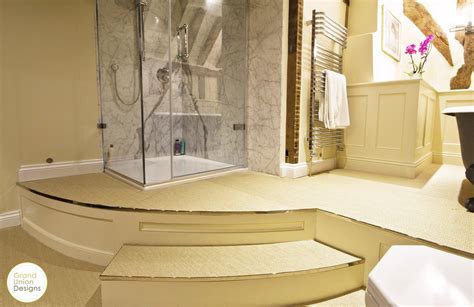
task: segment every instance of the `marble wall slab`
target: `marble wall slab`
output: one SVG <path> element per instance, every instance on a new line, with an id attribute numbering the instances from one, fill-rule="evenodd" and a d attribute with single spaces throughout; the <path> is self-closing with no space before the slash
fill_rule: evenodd
<path id="1" fill-rule="evenodd" d="M 248 75 L 247 136 L 248 166 L 250 170 L 278 175 L 280 164 L 280 136 L 281 114 L 282 51 L 283 0 L 250 0 L 249 5 L 249 14 Z"/>

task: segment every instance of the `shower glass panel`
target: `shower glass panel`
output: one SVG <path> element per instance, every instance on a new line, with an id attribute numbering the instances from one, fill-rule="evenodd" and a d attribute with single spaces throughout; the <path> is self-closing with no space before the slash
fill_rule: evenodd
<path id="1" fill-rule="evenodd" d="M 245 166 L 245 115 L 246 77 L 246 1 L 224 0 L 97 0 L 98 15 L 98 35 L 102 113 L 102 119 L 107 126 L 103 134 L 104 157 L 106 161 L 106 169 L 145 185 L 151 185 L 172 180 L 180 177 Z"/>
<path id="2" fill-rule="evenodd" d="M 171 168 L 172 156 L 172 138 L 170 111 L 171 102 L 174 98 L 170 73 L 170 42 L 169 38 L 170 32 L 169 16 L 170 8 L 170 4 L 168 0 L 148 0 L 144 15 L 143 25 L 144 27 L 144 61 L 142 61 L 144 121 L 144 142 L 142 150 L 144 151 L 145 164 L 146 184 L 150 184 L 168 181 L 172 179 L 172 172 Z"/>
<path id="3" fill-rule="evenodd" d="M 141 152 L 142 108 L 141 86 L 142 75 L 140 67 L 141 62 L 137 37 L 139 23 L 135 1 L 123 0 L 97 0 L 97 30 L 99 61 L 100 95 L 102 114 L 102 120 L 107 126 L 103 131 L 103 152 L 106 169 L 141 184 L 145 184 L 143 161 Z"/>
<path id="4" fill-rule="evenodd" d="M 214 0 L 196 1 L 172 1 L 171 12 L 171 56 L 174 72 L 172 80 L 175 95 L 171 104 L 173 128 L 173 141 L 177 148 L 185 145 L 184 155 L 173 155 L 173 176 L 178 177 L 244 165 L 244 129 L 245 118 L 244 118 L 246 71 L 245 67 L 246 43 L 246 1 Z"/>

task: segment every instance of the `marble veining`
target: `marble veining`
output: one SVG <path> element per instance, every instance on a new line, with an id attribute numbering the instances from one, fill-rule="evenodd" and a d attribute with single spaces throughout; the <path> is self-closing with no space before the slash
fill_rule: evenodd
<path id="1" fill-rule="evenodd" d="M 248 124 L 247 138 L 248 164 L 250 170 L 279 175 L 280 139 L 281 89 L 282 39 L 283 1 L 274 0 L 249 1 L 249 25 L 248 92 L 247 120 Z"/>

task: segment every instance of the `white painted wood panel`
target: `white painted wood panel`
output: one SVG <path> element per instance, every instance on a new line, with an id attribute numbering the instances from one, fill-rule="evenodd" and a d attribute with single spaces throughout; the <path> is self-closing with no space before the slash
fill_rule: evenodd
<path id="1" fill-rule="evenodd" d="M 376 149 L 385 149 L 401 151 L 402 150 L 404 129 L 406 98 L 406 93 L 394 93 L 392 94 L 380 94 L 378 97 L 378 111 L 376 133 L 377 133 L 376 142 Z"/>
<path id="2" fill-rule="evenodd" d="M 351 126 L 345 131 L 345 151 L 339 158 L 340 166 L 351 169 L 407 177 L 415 177 L 425 165 L 431 163 L 431 149 L 433 133 L 433 111 L 437 93 L 422 80 L 403 80 L 398 81 L 349 85 L 348 89 L 349 107 L 351 119 Z"/>
<path id="3" fill-rule="evenodd" d="M 368 95 L 362 95 L 360 96 L 353 96 L 349 97 L 349 109 L 350 119 L 351 125 L 346 129 L 345 140 L 345 146 L 366 147 L 367 115 Z"/>

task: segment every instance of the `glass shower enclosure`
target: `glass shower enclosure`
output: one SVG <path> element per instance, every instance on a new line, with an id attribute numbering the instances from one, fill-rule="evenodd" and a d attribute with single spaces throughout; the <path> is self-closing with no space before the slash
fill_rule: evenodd
<path id="1" fill-rule="evenodd" d="M 145 186 L 171 181 L 180 178 L 241 167 L 245 167 L 245 109 L 246 87 L 246 1 L 226 0 L 97 0 L 97 31 L 104 160 L 106 171 Z"/>

